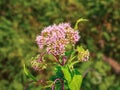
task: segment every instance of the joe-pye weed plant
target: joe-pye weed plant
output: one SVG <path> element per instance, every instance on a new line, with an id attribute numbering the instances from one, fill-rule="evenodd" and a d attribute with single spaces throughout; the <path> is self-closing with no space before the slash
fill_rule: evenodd
<path id="1" fill-rule="evenodd" d="M 82 46 L 76 44 L 80 39 L 78 28 L 78 23 L 84 21 L 88 21 L 85 19 L 78 19 L 76 23 L 74 28 L 71 27 L 69 23 L 61 23 L 57 25 L 55 24 L 47 27 L 42 30 L 40 34 L 36 38 L 36 42 L 38 46 L 41 51 L 40 55 L 38 55 L 31 61 L 31 65 L 35 71 L 36 71 L 40 72 L 41 70 L 49 68 L 47 65 L 46 61 L 44 57 L 48 55 L 52 55 L 53 58 L 54 56 L 54 61 L 51 61 L 51 63 L 54 63 L 55 61 L 55 75 L 51 76 L 51 78 L 50 79 L 46 81 L 42 80 L 37 80 L 34 76 L 30 74 L 24 64 L 24 71 L 27 76 L 31 78 L 34 82 L 39 83 L 43 89 L 50 90 L 80 90 L 81 84 L 83 79 L 82 75 L 79 71 L 78 68 L 74 68 L 74 65 L 81 62 L 88 61 L 89 57 L 89 51 L 84 49 Z"/>

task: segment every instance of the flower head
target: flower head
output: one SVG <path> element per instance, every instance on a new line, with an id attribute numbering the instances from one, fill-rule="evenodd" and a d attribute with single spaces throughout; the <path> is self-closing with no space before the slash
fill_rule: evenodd
<path id="1" fill-rule="evenodd" d="M 48 66 L 47 65 L 44 61 L 39 62 L 38 60 L 34 60 L 32 61 L 31 62 L 32 68 L 37 71 L 39 71 L 44 69 Z"/>
<path id="2" fill-rule="evenodd" d="M 84 50 L 84 48 L 78 46 L 77 49 L 78 53 L 78 57 L 79 61 L 84 62 L 84 61 L 88 61 L 89 59 L 89 57 L 90 55 L 88 50 Z"/>
<path id="3" fill-rule="evenodd" d="M 79 60 L 83 62 L 84 61 L 88 61 L 89 57 L 89 51 L 87 49 L 86 51 L 80 52 L 79 51 L 79 55 L 77 56 L 79 56 Z"/>
<path id="4" fill-rule="evenodd" d="M 74 45 L 79 39 L 80 37 L 78 31 L 76 31 L 72 28 L 71 27 L 69 23 L 62 23 L 58 25 L 55 24 L 51 26 L 49 26 L 45 28 L 44 29 L 39 36 L 36 37 L 36 41 L 40 49 L 46 48 L 47 52 L 51 54 L 57 55 L 61 55 L 65 53 L 65 49 L 66 45 L 70 43 Z"/>

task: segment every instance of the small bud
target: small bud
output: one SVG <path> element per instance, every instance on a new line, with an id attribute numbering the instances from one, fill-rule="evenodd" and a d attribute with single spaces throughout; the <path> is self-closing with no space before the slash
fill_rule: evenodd
<path id="1" fill-rule="evenodd" d="M 67 58 L 68 57 L 64 56 L 63 55 L 62 60 L 63 65 L 66 64 L 67 60 Z"/>

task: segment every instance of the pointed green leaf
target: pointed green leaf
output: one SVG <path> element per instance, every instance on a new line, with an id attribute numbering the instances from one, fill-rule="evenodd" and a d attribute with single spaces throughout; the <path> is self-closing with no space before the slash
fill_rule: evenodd
<path id="1" fill-rule="evenodd" d="M 76 70 L 75 70 L 73 78 L 70 84 L 69 85 L 70 90 L 80 90 L 81 85 L 82 81 L 82 75 Z"/>
<path id="2" fill-rule="evenodd" d="M 89 21 L 86 19 L 81 18 L 79 19 L 78 19 L 75 25 L 74 29 L 77 30 L 78 29 L 78 25 L 79 23 L 85 21 Z"/>
<path id="3" fill-rule="evenodd" d="M 30 74 L 25 66 L 25 63 L 24 66 L 24 71 L 26 75 L 30 78 L 35 81 L 37 81 L 35 77 L 31 74 Z"/>
<path id="4" fill-rule="evenodd" d="M 68 83 L 72 80 L 72 74 L 68 66 L 63 66 L 64 67 L 61 67 L 62 72 L 63 71 L 64 76 Z"/>

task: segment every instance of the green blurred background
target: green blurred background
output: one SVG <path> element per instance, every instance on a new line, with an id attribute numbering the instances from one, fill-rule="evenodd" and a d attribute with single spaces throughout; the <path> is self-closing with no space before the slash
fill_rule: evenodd
<path id="1" fill-rule="evenodd" d="M 73 27 L 77 19 L 81 18 L 85 18 L 89 20 L 88 22 L 84 22 L 79 24 L 79 29 L 81 38 L 78 44 L 82 45 L 87 48 L 88 48 L 91 54 L 91 59 L 89 62 L 81 63 L 79 64 L 80 72 L 86 74 L 83 80 L 82 86 L 81 90 L 120 90 L 120 1 L 118 0 L 0 0 L 0 90 L 23 90 L 26 84 L 29 79 L 25 75 L 23 71 L 23 63 L 30 67 L 30 62 L 31 58 L 38 54 L 39 52 L 38 48 L 35 42 L 35 38 L 40 32 L 43 28 L 47 26 L 55 23 L 57 24 L 63 22 L 70 22 Z M 30 84 L 28 90 L 40 90 L 40 88 Z M 37 74 L 31 69 L 30 70 L 34 73 L 35 77 Z"/>

